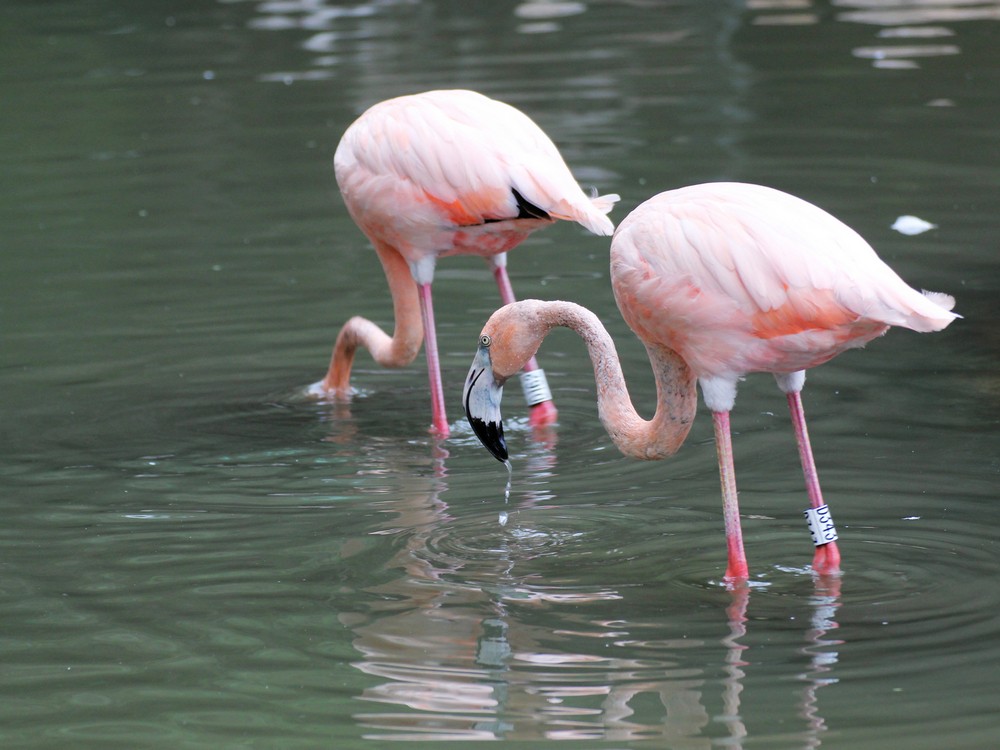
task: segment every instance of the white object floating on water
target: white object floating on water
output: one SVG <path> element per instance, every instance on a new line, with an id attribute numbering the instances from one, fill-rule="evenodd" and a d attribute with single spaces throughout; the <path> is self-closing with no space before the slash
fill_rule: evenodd
<path id="1" fill-rule="evenodd" d="M 891 228 L 905 235 L 911 236 L 920 234 L 935 228 L 938 226 L 912 215 L 904 215 L 897 218 Z"/>
<path id="2" fill-rule="evenodd" d="M 498 520 L 501 526 L 506 526 L 508 519 L 508 513 L 504 511 L 500 511 Z"/>

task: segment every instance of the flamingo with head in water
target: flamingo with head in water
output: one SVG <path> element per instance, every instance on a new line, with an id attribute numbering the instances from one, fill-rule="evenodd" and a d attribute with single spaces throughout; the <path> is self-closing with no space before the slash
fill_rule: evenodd
<path id="1" fill-rule="evenodd" d="M 722 488 L 724 521 L 728 548 L 727 580 L 738 581 L 748 577 L 737 498 L 729 419 L 739 380 L 749 372 L 771 372 L 787 397 L 811 506 L 807 513 L 816 546 L 812 569 L 822 574 L 838 572 L 840 563 L 835 531 L 822 497 L 801 402 L 805 371 L 899 326 L 922 332 L 941 330 L 958 316 L 950 311 L 955 299 L 945 294 L 916 291 L 907 285 L 857 233 L 818 207 L 785 193 L 761 186 L 733 183 L 696 185 L 662 193 L 641 204 L 621 223 L 611 243 L 611 274 L 614 294 L 624 319 L 647 347 L 656 382 L 658 408 L 650 422 L 640 417 L 630 401 L 613 341 L 594 314 L 574 303 L 528 300 L 501 308 L 486 322 L 462 398 L 474 432 L 499 461 L 508 459 L 499 406 L 503 383 L 531 357 L 552 327 L 567 326 L 582 335 L 594 364 L 600 418 L 616 446 L 628 456 L 653 460 L 674 454 L 686 438 L 695 415 L 698 383 L 713 419 Z"/>
<path id="2" fill-rule="evenodd" d="M 606 215 L 619 196 L 588 197 L 576 182 L 553 142 L 529 117 L 513 107 L 469 90 L 444 90 L 399 97 L 372 106 L 345 131 L 334 156 L 336 178 L 351 217 L 372 242 L 386 275 L 394 305 L 395 328 L 391 337 L 370 320 L 356 316 L 347 321 L 337 337 L 327 375 L 309 389 L 314 396 L 349 395 L 351 367 L 357 347 L 365 347 L 380 366 L 401 368 L 414 360 L 423 341 L 426 351 L 432 406 L 432 430 L 443 438 L 449 434 L 441 379 L 431 289 L 437 258 L 455 254 L 477 254 L 490 262 L 504 304 L 515 301 L 506 268 L 507 253 L 535 231 L 560 219 L 577 222 L 597 235 L 610 235 L 615 227 Z M 552 423 L 557 416 L 544 375 L 532 357 L 527 360 L 525 384 L 533 424 Z"/>

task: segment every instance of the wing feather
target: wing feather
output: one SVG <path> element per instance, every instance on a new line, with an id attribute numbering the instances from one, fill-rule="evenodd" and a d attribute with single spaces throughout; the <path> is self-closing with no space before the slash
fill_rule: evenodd
<path id="1" fill-rule="evenodd" d="M 553 143 L 533 121 L 517 109 L 474 92 L 455 90 L 400 97 L 374 105 L 346 131 L 335 156 L 335 167 L 344 197 L 354 194 L 371 204 L 378 200 L 392 179 L 409 187 L 392 189 L 398 199 L 405 189 L 415 202 L 430 196 L 434 204 L 454 207 L 447 214 L 480 222 L 518 217 L 518 207 L 513 190 L 552 216 L 575 221 L 600 234 L 611 234 L 613 226 L 606 216 L 618 196 L 586 197 Z"/>
<path id="2" fill-rule="evenodd" d="M 632 214 L 641 224 L 655 224 L 656 230 L 632 233 L 645 239 L 636 245 L 645 262 L 662 278 L 683 278 L 705 295 L 735 304 L 743 314 L 762 320 L 773 314 L 777 328 L 787 331 L 820 328 L 862 318 L 922 330 L 940 329 L 955 317 L 939 297 L 924 295 L 908 286 L 856 232 L 813 204 L 766 187 L 719 182 L 661 193 Z M 627 234 L 631 215 L 618 230 Z"/>

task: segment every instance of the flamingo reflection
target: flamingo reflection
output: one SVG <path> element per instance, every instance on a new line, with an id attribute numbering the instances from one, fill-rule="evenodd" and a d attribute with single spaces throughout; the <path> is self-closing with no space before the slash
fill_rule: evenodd
<path id="1" fill-rule="evenodd" d="M 369 531 L 370 540 L 396 550 L 373 576 L 379 582 L 351 594 L 354 611 L 339 613 L 340 622 L 351 629 L 358 658 L 352 666 L 372 679 L 357 697 L 367 706 L 354 713 L 367 738 L 378 740 L 593 740 L 625 743 L 650 739 L 667 748 L 743 747 L 753 736 L 753 722 L 740 709 L 756 661 L 748 610 L 755 592 L 752 586 L 694 588 L 681 594 L 695 599 L 675 603 L 677 614 L 698 608 L 719 613 L 717 640 L 704 637 L 712 622 L 698 628 L 699 637 L 690 637 L 686 620 L 657 609 L 645 610 L 640 599 L 650 594 L 649 586 L 617 585 L 596 577 L 550 576 L 546 566 L 579 543 L 542 523 L 555 503 L 545 481 L 530 482 L 530 493 L 513 493 L 509 525 L 501 527 L 496 520 L 497 499 L 476 510 L 448 507 L 448 485 L 465 479 L 447 475 L 448 453 L 437 444 L 428 464 L 405 483 L 405 489 L 379 501 L 385 519 Z M 833 682 L 839 642 L 827 639 L 839 602 L 839 578 L 817 577 L 802 654 L 809 658 L 799 699 L 784 707 L 801 718 L 801 746 L 819 747 L 826 726 L 820 710 L 818 689 Z M 521 460 L 535 480 L 552 474 L 554 453 L 537 446 Z M 358 553 L 372 546 L 358 543 Z"/>
<path id="2" fill-rule="evenodd" d="M 812 606 L 811 626 L 805 633 L 807 644 L 801 652 L 809 658 L 810 669 L 798 676 L 805 684 L 799 715 L 807 722 L 804 748 L 818 748 L 821 744 L 821 734 L 827 730 L 826 722 L 820 713 L 817 692 L 821 688 L 839 681 L 831 674 L 839 658 L 838 647 L 843 644 L 842 640 L 827 638 L 828 632 L 839 627 L 834 615 L 840 606 L 841 580 L 840 576 L 817 576 Z"/>

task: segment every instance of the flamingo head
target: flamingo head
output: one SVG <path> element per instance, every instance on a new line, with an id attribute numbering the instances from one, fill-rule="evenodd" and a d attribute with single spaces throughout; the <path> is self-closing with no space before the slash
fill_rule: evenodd
<path id="1" fill-rule="evenodd" d="M 493 340 L 487 333 L 481 335 L 478 349 L 464 386 L 463 399 L 467 418 L 475 434 L 482 443 L 498 461 L 505 462 L 508 458 L 508 452 L 504 437 L 500 404 L 506 377 L 498 378 L 494 371 L 490 349 Z"/>
<path id="2" fill-rule="evenodd" d="M 507 461 L 508 453 L 503 434 L 500 406 L 503 386 L 507 379 L 518 373 L 536 352 L 544 337 L 555 323 L 546 312 L 550 303 L 533 300 L 524 300 L 506 305 L 493 313 L 482 330 L 476 355 L 465 384 L 463 396 L 467 417 L 476 435 L 488 450 L 501 462 Z"/>

